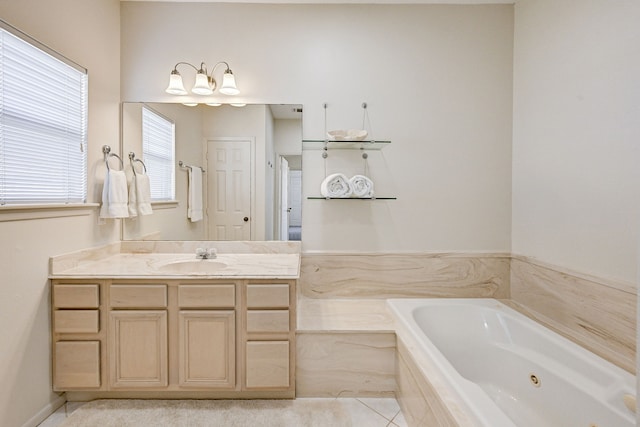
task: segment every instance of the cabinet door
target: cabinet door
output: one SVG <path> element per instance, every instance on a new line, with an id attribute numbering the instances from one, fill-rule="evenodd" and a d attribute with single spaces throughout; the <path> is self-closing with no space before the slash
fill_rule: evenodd
<path id="1" fill-rule="evenodd" d="M 96 388 L 100 387 L 100 345 L 99 341 L 57 341 L 54 347 L 54 390 L 62 390 L 76 388 Z"/>
<path id="2" fill-rule="evenodd" d="M 289 341 L 249 341 L 246 345 L 246 389 L 279 389 L 288 388 L 290 384 L 289 347 Z"/>
<path id="3" fill-rule="evenodd" d="M 210 310 L 208 311 L 180 311 L 179 316 L 179 383 L 181 387 L 233 388 L 236 384 L 235 361 L 235 312 L 231 310 L 217 311 Z"/>
<path id="4" fill-rule="evenodd" d="M 156 311 L 136 311 L 110 311 L 109 345 L 110 386 L 116 388 L 166 387 L 168 383 L 167 352 L 167 314 L 166 310 Z"/>

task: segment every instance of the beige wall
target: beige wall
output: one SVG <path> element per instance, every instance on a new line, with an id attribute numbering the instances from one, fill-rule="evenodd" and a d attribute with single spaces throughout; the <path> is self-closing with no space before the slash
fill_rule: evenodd
<path id="1" fill-rule="evenodd" d="M 48 276 L 48 258 L 52 255 L 119 240 L 119 224 L 113 220 L 102 226 L 97 226 L 97 208 L 93 214 L 86 216 L 4 222 L 0 222 L 0 321 L 3 326 L 0 337 L 0 425 L 10 427 L 35 424 L 52 409 L 49 405 L 59 403 L 51 389 L 50 368 L 50 324 Z M 105 172 L 102 160 L 101 145 L 108 144 L 118 152 L 119 140 L 119 2 L 115 0 L 97 0 L 89 2 L 82 0 L 13 0 L 0 2 L 0 18 L 88 69 L 89 75 L 88 167 L 89 202 L 99 201 L 102 180 Z"/>
<path id="2" fill-rule="evenodd" d="M 640 227 L 640 122 L 639 118 L 640 80 L 640 1 L 571 0 L 523 0 L 517 2 L 515 18 L 513 166 L 513 252 L 581 272 L 629 283 L 636 283 L 638 242 Z"/>
<path id="3" fill-rule="evenodd" d="M 328 129 L 362 127 L 362 101 L 367 101 L 373 138 L 393 140 L 391 146 L 370 156 L 370 172 L 379 189 L 376 194 L 396 196 L 397 201 L 351 202 L 306 200 L 306 196 L 317 195 L 324 175 L 324 163 L 319 152 L 305 152 L 303 223 L 304 250 L 393 251 L 491 250 L 500 251 L 510 250 L 511 188 L 511 117 L 513 6 L 507 5 L 462 6 L 414 5 L 282 5 L 122 2 L 122 100 L 166 101 L 175 99 L 164 93 L 172 67 L 179 61 L 214 63 L 219 60 L 229 61 L 242 93 L 238 100 L 256 103 L 299 103 L 304 105 L 303 131 L 306 138 L 324 138 L 323 102 L 328 102 Z M 355 157 L 330 154 L 328 169 L 340 168 L 349 173 L 362 171 L 363 163 L 357 152 Z M 185 80 L 193 79 L 193 73 L 184 68 Z M 206 100 L 229 100 L 220 95 Z"/>

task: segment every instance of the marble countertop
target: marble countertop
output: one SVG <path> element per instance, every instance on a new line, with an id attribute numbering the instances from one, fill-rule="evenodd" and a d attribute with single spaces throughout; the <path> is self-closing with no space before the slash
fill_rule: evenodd
<path id="1" fill-rule="evenodd" d="M 197 259 L 194 253 L 118 253 L 114 254 L 104 254 L 98 257 L 86 257 L 67 266 L 52 267 L 50 278 L 78 278 L 82 277 L 103 278 L 127 278 L 131 279 L 158 278 L 172 279 L 191 278 L 255 278 L 298 279 L 300 269 L 300 255 L 289 253 L 280 254 L 268 253 L 259 253 L 219 254 L 215 259 L 203 260 Z"/>

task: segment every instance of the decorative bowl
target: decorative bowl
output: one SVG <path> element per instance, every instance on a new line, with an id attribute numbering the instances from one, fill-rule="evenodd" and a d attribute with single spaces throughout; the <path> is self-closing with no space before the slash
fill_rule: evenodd
<path id="1" fill-rule="evenodd" d="M 368 134 L 367 130 L 351 129 L 346 130 L 334 130 L 327 132 L 327 135 L 330 140 L 341 141 L 360 141 L 365 140 Z"/>

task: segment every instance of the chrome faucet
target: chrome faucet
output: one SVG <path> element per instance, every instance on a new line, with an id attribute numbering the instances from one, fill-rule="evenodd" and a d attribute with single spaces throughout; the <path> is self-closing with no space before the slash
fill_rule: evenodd
<path id="1" fill-rule="evenodd" d="M 215 259 L 217 256 L 216 249 L 214 248 L 197 248 L 196 251 L 196 258 L 201 259 Z"/>

